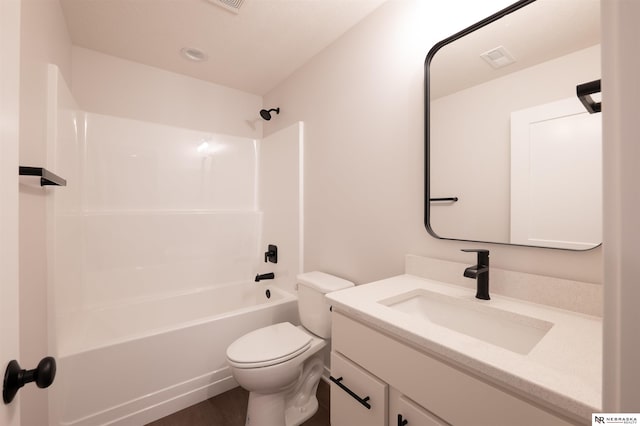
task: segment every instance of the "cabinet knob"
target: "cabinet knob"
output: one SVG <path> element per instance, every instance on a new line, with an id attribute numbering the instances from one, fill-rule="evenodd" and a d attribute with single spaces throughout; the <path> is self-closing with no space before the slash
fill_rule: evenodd
<path id="1" fill-rule="evenodd" d="M 21 369 L 19 363 L 15 360 L 10 361 L 5 372 L 3 384 L 3 400 L 5 404 L 9 404 L 13 400 L 19 389 L 28 383 L 35 381 L 38 388 L 47 388 L 52 384 L 55 378 L 56 370 L 56 360 L 52 357 L 45 357 L 39 363 L 36 369 L 30 370 Z"/>
<path id="2" fill-rule="evenodd" d="M 408 424 L 408 420 L 403 418 L 402 414 L 398 414 L 397 419 L 397 425 L 400 426 L 404 426 Z"/>

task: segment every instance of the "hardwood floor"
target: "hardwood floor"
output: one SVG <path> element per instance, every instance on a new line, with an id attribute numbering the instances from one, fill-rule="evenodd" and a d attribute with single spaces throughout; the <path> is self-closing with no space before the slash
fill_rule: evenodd
<path id="1" fill-rule="evenodd" d="M 146 426 L 244 426 L 248 400 L 248 391 L 238 387 L 229 391 L 163 418 L 149 424 Z M 319 384 L 317 393 L 319 408 L 315 415 L 305 422 L 302 426 L 330 426 L 329 409 L 329 385 L 322 379 Z"/>

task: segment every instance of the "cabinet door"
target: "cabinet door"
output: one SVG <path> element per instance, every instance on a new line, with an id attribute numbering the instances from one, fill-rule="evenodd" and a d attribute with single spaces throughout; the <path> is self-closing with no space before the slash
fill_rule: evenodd
<path id="1" fill-rule="evenodd" d="M 387 395 L 387 385 L 376 377 L 339 354 L 332 352 L 331 357 L 331 370 L 330 417 L 332 426 L 386 426 L 388 400 Z"/>
<path id="2" fill-rule="evenodd" d="M 414 402 L 394 389 L 389 389 L 389 426 L 449 426 L 449 424 L 435 415 Z"/>

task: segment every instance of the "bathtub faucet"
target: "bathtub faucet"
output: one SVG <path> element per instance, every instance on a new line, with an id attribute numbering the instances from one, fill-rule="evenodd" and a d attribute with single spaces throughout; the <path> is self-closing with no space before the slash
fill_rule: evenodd
<path id="1" fill-rule="evenodd" d="M 258 282 L 262 280 L 273 279 L 275 278 L 275 274 L 271 272 L 272 273 L 258 274 L 257 274 L 255 278 L 255 282 Z"/>

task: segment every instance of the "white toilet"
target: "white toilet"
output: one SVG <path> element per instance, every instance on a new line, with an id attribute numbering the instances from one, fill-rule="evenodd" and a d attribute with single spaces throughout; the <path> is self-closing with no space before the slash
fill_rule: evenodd
<path id="1" fill-rule="evenodd" d="M 324 368 L 324 359 L 320 350 L 325 347 L 331 334 L 331 325 L 330 306 L 324 297 L 326 293 L 354 286 L 352 282 L 321 272 L 311 272 L 298 275 L 298 309 L 302 326 L 297 327 L 288 322 L 280 323 L 254 330 L 234 341 L 227 349 L 227 359 L 234 377 L 241 386 L 250 392 L 248 410 L 245 424 L 253 426 L 297 426 L 312 416 L 317 410 L 316 390 Z"/>

